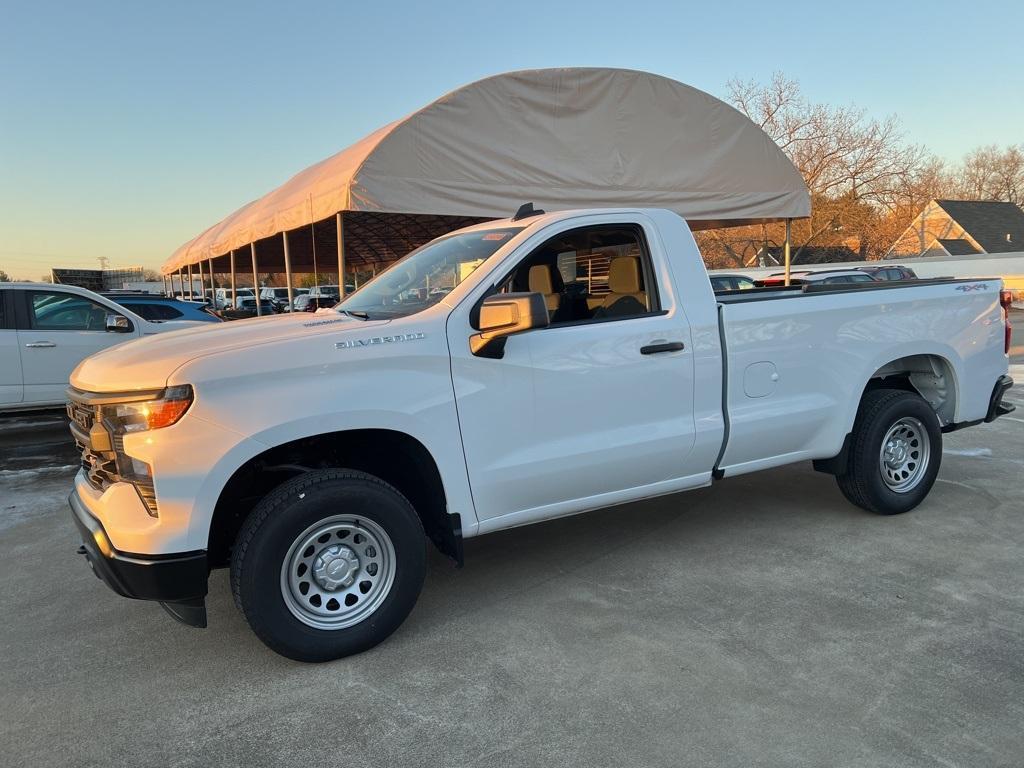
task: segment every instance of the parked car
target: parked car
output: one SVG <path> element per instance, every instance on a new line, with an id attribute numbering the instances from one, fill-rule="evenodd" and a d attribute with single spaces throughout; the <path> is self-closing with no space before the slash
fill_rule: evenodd
<path id="1" fill-rule="evenodd" d="M 873 277 L 856 269 L 838 269 L 834 270 L 820 270 L 814 271 L 806 270 L 790 271 L 790 285 L 821 284 L 850 284 L 875 282 Z M 784 285 L 784 272 L 780 272 L 754 282 L 756 287 L 774 287 Z"/>
<path id="2" fill-rule="evenodd" d="M 290 311 L 287 287 L 264 287 L 260 289 L 260 298 L 272 301 L 277 307 L 279 311 Z M 293 300 L 301 295 L 308 294 L 310 289 L 306 288 L 292 288 L 292 296 Z"/>
<path id="3" fill-rule="evenodd" d="M 297 312 L 314 312 L 322 308 L 331 308 L 339 302 L 337 298 L 329 295 L 321 297 L 315 297 L 310 294 L 300 295 L 294 299 L 292 311 Z"/>
<path id="4" fill-rule="evenodd" d="M 230 287 L 225 288 L 217 288 L 212 303 L 217 310 L 221 310 L 226 309 L 232 306 L 236 298 L 255 298 L 255 291 L 251 288 L 246 287 L 238 288 L 234 293 Z"/>
<path id="5" fill-rule="evenodd" d="M 199 323 L 190 320 L 151 321 L 103 296 L 75 286 L 38 283 L 0 283 L 0 411 L 59 406 L 66 402 L 66 390 L 71 372 L 84 358 L 109 347 L 136 338 L 189 327 Z"/>
<path id="6" fill-rule="evenodd" d="M 269 300 L 259 299 L 259 313 L 257 309 L 257 298 L 250 296 L 238 296 L 240 297 L 220 311 L 221 316 L 226 320 L 246 319 L 260 315 L 264 316 L 278 314 L 279 310 L 275 304 Z"/>
<path id="7" fill-rule="evenodd" d="M 230 565 L 234 599 L 252 628 L 271 649 L 297 660 L 322 661 L 363 651 L 386 639 L 412 611 L 424 581 L 428 540 L 461 565 L 465 538 L 603 507 L 711 485 L 713 481 L 805 460 L 834 476 L 849 502 L 879 515 L 906 512 L 924 501 L 939 471 L 944 433 L 995 419 L 1013 408 L 1001 400 L 1009 386 L 1007 317 L 998 279 L 890 282 L 870 291 L 843 284 L 828 292 L 747 291 L 713 296 L 700 252 L 684 219 L 667 210 L 597 209 L 483 223 L 444 236 L 418 249 L 329 312 L 223 329 L 197 328 L 167 339 L 129 345 L 89 358 L 74 372 L 69 397 L 85 466 L 104 469 L 78 472 L 69 501 L 89 560 L 97 574 L 122 595 L 159 601 L 183 622 L 205 627 L 209 569 Z M 606 277 L 569 303 L 562 298 L 585 256 L 587 268 Z M 443 281 L 456 284 L 447 295 L 396 304 L 396 295 Z"/>
<path id="8" fill-rule="evenodd" d="M 338 285 L 319 285 L 312 287 L 309 291 L 309 295 L 313 298 L 319 299 L 322 301 L 333 298 L 335 303 L 340 300 L 340 291 Z"/>
<path id="9" fill-rule="evenodd" d="M 715 274 L 709 276 L 712 288 L 716 292 L 734 290 L 747 290 L 755 287 L 755 283 L 752 279 L 744 275 L 734 274 Z"/>
<path id="10" fill-rule="evenodd" d="M 222 322 L 222 318 L 217 316 L 210 305 L 203 302 L 190 302 L 153 294 L 110 292 L 104 292 L 102 295 L 123 306 L 127 307 L 145 319 L 155 322 L 161 322 L 175 320 L 191 320 L 201 322 Z"/>
<path id="11" fill-rule="evenodd" d="M 915 273 L 911 268 L 901 265 L 889 265 L 885 265 L 858 267 L 857 269 L 873 277 L 873 279 L 881 281 L 890 280 L 907 280 L 918 279 Z"/>

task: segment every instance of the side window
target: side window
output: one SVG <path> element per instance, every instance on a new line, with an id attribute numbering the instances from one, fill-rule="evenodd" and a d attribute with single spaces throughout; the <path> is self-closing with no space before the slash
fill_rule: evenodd
<path id="1" fill-rule="evenodd" d="M 40 291 L 29 292 L 30 325 L 35 329 L 48 330 L 105 331 L 105 320 L 108 309 L 82 296 L 71 293 Z"/>
<path id="2" fill-rule="evenodd" d="M 537 248 L 518 265 L 500 287 L 503 292 L 537 292 L 543 294 L 553 325 L 569 323 L 629 318 L 658 312 L 660 308 L 649 254 L 641 228 L 635 225 L 600 225 L 568 231 L 555 236 Z"/>
<path id="3" fill-rule="evenodd" d="M 0 330 L 9 329 L 13 328 L 13 318 L 9 318 L 7 310 L 8 292 L 6 291 L 0 290 Z"/>
<path id="4" fill-rule="evenodd" d="M 163 304 L 134 303 L 134 302 L 127 306 L 145 319 L 150 321 L 171 320 L 182 317 L 183 313 L 173 307 Z"/>

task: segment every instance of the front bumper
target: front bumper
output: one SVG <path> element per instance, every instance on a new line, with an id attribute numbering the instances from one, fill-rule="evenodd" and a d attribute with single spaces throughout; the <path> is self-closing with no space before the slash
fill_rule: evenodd
<path id="1" fill-rule="evenodd" d="M 128 598 L 159 601 L 172 616 L 188 625 L 206 627 L 205 600 L 209 570 L 206 555 L 204 551 L 161 555 L 143 555 L 120 552 L 114 548 L 100 521 L 91 515 L 79 497 L 76 489 L 69 497 L 72 515 L 84 543 L 78 551 L 85 556 L 94 574 L 116 593 Z"/>

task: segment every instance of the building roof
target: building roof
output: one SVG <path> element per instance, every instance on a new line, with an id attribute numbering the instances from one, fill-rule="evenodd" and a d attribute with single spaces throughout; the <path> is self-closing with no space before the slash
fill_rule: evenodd
<path id="1" fill-rule="evenodd" d="M 289 232 L 290 261 L 304 260 L 302 244 L 291 239 L 300 233 L 311 246 L 319 237 L 317 229 L 337 235 L 335 214 L 342 213 L 346 256 L 363 241 L 348 225 L 357 217 L 377 217 L 386 254 L 390 232 L 398 229 L 409 242 L 418 239 L 411 228 L 435 237 L 433 221 L 447 222 L 449 230 L 466 223 L 457 219 L 503 218 L 529 200 L 547 211 L 589 207 L 667 207 L 687 219 L 695 229 L 799 218 L 810 215 L 810 199 L 803 177 L 762 128 L 729 105 L 697 89 L 647 72 L 589 68 L 542 69 L 500 74 L 455 90 L 304 171 L 182 245 L 161 268 L 164 273 L 258 243 L 260 264 L 281 263 L 270 238 Z"/>
<path id="2" fill-rule="evenodd" d="M 1013 203 L 994 201 L 935 200 L 936 204 L 940 207 L 958 224 L 988 253 L 1014 252 L 1024 249 L 1024 210 Z M 950 251 L 951 255 L 963 255 L 963 254 Z M 965 253 L 977 253 L 976 249 Z M 942 244 L 949 249 L 944 239 Z"/>
<path id="3" fill-rule="evenodd" d="M 936 238 L 936 240 L 946 251 L 951 256 L 956 256 L 971 255 L 979 253 L 978 249 L 968 241 L 962 238 L 948 239 Z"/>

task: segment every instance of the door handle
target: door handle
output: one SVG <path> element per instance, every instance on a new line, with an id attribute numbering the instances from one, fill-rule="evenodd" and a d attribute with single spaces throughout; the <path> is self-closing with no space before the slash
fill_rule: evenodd
<path id="1" fill-rule="evenodd" d="M 644 355 L 656 354 L 660 353 L 680 351 L 685 348 L 684 342 L 678 341 L 674 342 L 661 342 L 655 343 L 641 347 L 640 352 Z"/>
<path id="2" fill-rule="evenodd" d="M 56 343 L 49 341 L 37 341 L 35 342 L 26 343 L 26 348 L 52 348 L 57 346 Z"/>

